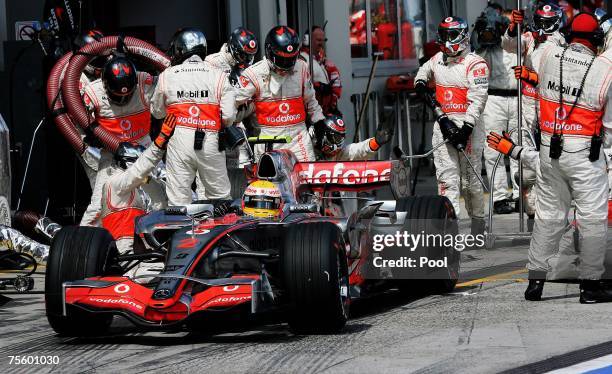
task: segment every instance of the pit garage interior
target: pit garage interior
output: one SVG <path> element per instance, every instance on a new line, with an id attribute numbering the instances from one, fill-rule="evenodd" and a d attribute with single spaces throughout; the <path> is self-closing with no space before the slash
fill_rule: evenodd
<path id="1" fill-rule="evenodd" d="M 10 355 L 59 355 L 61 365 L 36 367 L 43 372 L 277 372 L 372 373 L 376 372 L 469 373 L 509 372 L 514 373 L 583 372 L 612 363 L 612 315 L 609 304 L 584 307 L 577 303 L 578 287 L 576 283 L 550 283 L 542 303 L 525 303 L 522 296 L 525 286 L 528 237 L 499 241 L 493 249 L 470 250 L 462 253 L 462 274 L 455 293 L 408 298 L 390 292 L 357 306 L 343 334 L 319 336 L 298 336 L 288 333 L 283 326 L 274 322 L 211 336 L 186 333 L 142 333 L 124 321 L 116 322 L 110 336 L 99 338 L 59 338 L 50 330 L 44 315 L 44 269 L 36 272 L 34 292 L 23 295 L 10 291 L 0 291 L 0 371 L 13 372 L 16 367 L 7 360 Z M 392 147 L 397 145 L 406 152 L 423 153 L 431 149 L 432 115 L 410 92 L 388 92 L 386 82 L 390 76 L 415 73 L 426 42 L 434 39 L 438 21 L 451 13 L 465 18 L 471 26 L 488 2 L 484 0 L 312 0 L 312 20 L 315 25 L 325 25 L 327 54 L 339 68 L 344 87 L 339 107 L 350 126 L 347 138 L 352 141 L 360 109 L 364 102 L 375 51 L 384 52 L 372 79 L 372 87 L 359 138 L 371 137 L 379 121 L 390 120 L 395 124 L 395 139 L 380 152 L 380 159 L 392 158 Z M 74 153 L 47 115 L 45 95 L 46 76 L 54 63 L 36 41 L 20 40 L 19 27 L 43 20 L 43 12 L 51 0 L 0 0 L 0 114 L 10 135 L 10 192 L 6 192 L 12 209 L 31 210 L 45 214 L 64 226 L 77 223 L 90 199 L 90 186 Z M 302 33 L 308 28 L 308 0 L 85 0 L 72 2 L 75 10 L 80 6 L 82 28 L 97 27 L 108 35 L 121 33 L 143 39 L 165 50 L 175 30 L 186 25 L 201 28 L 206 34 L 209 52 L 218 51 L 232 29 L 242 24 L 263 40 L 268 29 L 277 24 L 287 24 Z M 416 195 L 436 194 L 436 184 L 432 158 L 417 162 Z M 495 231 L 519 232 L 518 213 L 495 217 Z M 375 33 L 373 19 L 377 26 L 385 23 L 392 31 L 387 41 Z M 464 216 L 458 228 L 469 233 L 469 220 Z M 500 5 L 510 9 L 517 1 L 499 0 Z"/>
<path id="2" fill-rule="evenodd" d="M 487 1 L 413 0 L 366 0 L 334 1 L 312 0 L 312 23 L 324 26 L 328 36 L 326 44 L 327 55 L 339 68 L 343 86 L 339 107 L 349 125 L 347 139 L 352 139 L 360 108 L 363 104 L 374 51 L 387 50 L 374 71 L 369 102 L 361 129 L 361 138 L 372 135 L 378 123 L 388 116 L 397 126 L 395 144 L 414 153 L 427 151 L 431 146 L 431 117 L 419 103 L 410 102 L 411 96 L 386 91 L 385 84 L 389 76 L 416 72 L 424 41 L 434 40 L 438 19 L 450 13 L 460 15 L 472 23 Z M 0 29 L 0 89 L 5 100 L 0 100 L 0 112 L 10 132 L 12 181 L 10 199 L 12 208 L 28 209 L 47 214 L 63 224 L 76 223 L 88 203 L 90 190 L 84 174 L 67 143 L 56 130 L 45 109 L 45 78 L 52 66 L 52 51 L 43 51 L 38 43 L 18 35 L 22 26 L 42 21 L 44 8 L 53 2 L 29 0 L 20 1 L 0 0 L 0 19 L 5 26 Z M 264 40 L 266 31 L 277 24 L 287 24 L 302 33 L 308 28 L 308 0 L 205 0 L 181 0 L 170 3 L 161 0 L 147 1 L 97 1 L 74 1 L 74 9 L 82 15 L 81 27 L 85 29 L 95 27 L 110 35 L 119 33 L 140 38 L 166 50 L 171 36 L 179 28 L 187 25 L 201 28 L 206 34 L 209 53 L 217 51 L 233 28 L 242 25 L 254 31 L 260 40 Z M 430 164 L 426 159 L 419 174 L 425 178 L 417 186 L 420 193 L 435 192 Z M 373 31 L 372 22 L 383 24 L 392 30 L 378 43 L 377 31 Z M 20 192 L 31 147 L 32 151 L 26 180 Z M 391 157 L 391 145 L 381 151 L 381 158 Z"/>

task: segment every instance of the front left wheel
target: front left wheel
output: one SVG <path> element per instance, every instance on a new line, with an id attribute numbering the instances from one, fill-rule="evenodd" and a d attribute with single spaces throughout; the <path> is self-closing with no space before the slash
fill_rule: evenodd
<path id="1" fill-rule="evenodd" d="M 112 315 L 96 314 L 74 308 L 67 309 L 67 315 L 63 316 L 63 305 L 62 284 L 69 281 L 80 280 L 90 277 L 110 274 L 113 262 L 117 255 L 117 251 L 112 237 L 108 231 L 102 228 L 69 226 L 64 228 L 57 233 L 51 245 L 45 278 L 45 303 L 47 318 L 52 328 L 59 334 L 65 336 L 81 336 L 98 335 L 106 332 L 112 321 Z"/>

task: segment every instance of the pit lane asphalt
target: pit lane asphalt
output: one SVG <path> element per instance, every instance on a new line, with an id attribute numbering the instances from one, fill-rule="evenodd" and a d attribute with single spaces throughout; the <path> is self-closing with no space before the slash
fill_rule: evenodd
<path id="1" fill-rule="evenodd" d="M 352 317 L 343 333 L 323 336 L 297 336 L 288 332 L 286 325 L 278 323 L 259 325 L 233 332 L 210 335 L 183 332 L 175 333 L 139 333 L 125 320 L 116 317 L 109 335 L 97 338 L 59 338 L 49 327 L 44 314 L 43 294 L 39 293 L 20 295 L 2 291 L 0 298 L 0 371 L 7 373 L 56 372 L 69 373 L 247 373 L 290 373 L 294 372 L 333 373 L 407 373 L 441 373 L 448 372 L 481 373 L 517 369 L 524 372 L 542 372 L 586 360 L 595 352 L 602 356 L 612 352 L 612 305 L 582 305 L 578 303 L 578 284 L 546 283 L 543 302 L 526 302 L 523 298 L 527 245 L 466 251 L 462 255 L 462 280 L 454 293 L 408 299 L 392 291 L 371 299 L 355 303 L 352 309 Z M 9 364 L 10 356 L 59 356 L 59 365 L 23 365 Z M 36 275 L 36 291 L 42 290 L 44 277 L 41 273 Z"/>

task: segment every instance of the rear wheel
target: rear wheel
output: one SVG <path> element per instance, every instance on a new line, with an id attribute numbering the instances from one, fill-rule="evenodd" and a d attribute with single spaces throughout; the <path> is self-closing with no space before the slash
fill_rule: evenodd
<path id="1" fill-rule="evenodd" d="M 394 268 L 393 277 L 397 279 L 397 285 L 401 291 L 413 295 L 418 294 L 445 293 L 453 291 L 458 279 L 460 267 L 460 252 L 453 247 L 444 245 L 446 240 L 433 240 L 427 245 L 418 247 L 409 254 L 405 248 L 391 248 L 392 257 L 403 256 L 408 256 L 416 259 L 418 265 L 420 258 L 425 257 L 429 260 L 436 261 L 441 264 L 445 260 L 446 266 L 437 268 L 428 266 L 413 268 Z M 396 227 L 385 227 L 386 233 L 405 232 L 416 235 L 421 234 L 435 234 L 435 238 L 446 238 L 448 234 L 453 236 L 453 240 L 457 237 L 458 229 L 455 213 L 452 205 L 448 198 L 441 196 L 419 196 L 399 199 L 396 203 L 396 212 L 405 212 L 406 216 L 404 222 Z"/>
<path id="2" fill-rule="evenodd" d="M 288 318 L 289 325 L 293 332 L 306 334 L 327 333 L 334 333 L 340 331 L 345 325 L 349 314 L 348 277 L 348 270 L 343 239 L 339 228 L 331 222 L 317 222 L 296 225 L 288 228 L 285 239 L 284 251 L 282 255 L 282 266 L 284 285 L 287 294 L 290 307 Z"/>
<path id="3" fill-rule="evenodd" d="M 94 276 L 101 276 L 109 274 L 117 252 L 113 239 L 109 232 L 102 228 L 70 226 L 64 228 L 56 234 L 51 245 L 45 278 L 45 302 L 47 318 L 51 326 L 58 334 L 68 336 L 96 335 L 106 332 L 112 321 L 112 315 L 96 314 L 73 308 L 67 309 L 67 316 L 63 316 L 63 305 L 62 284 L 69 281 L 80 280 Z"/>

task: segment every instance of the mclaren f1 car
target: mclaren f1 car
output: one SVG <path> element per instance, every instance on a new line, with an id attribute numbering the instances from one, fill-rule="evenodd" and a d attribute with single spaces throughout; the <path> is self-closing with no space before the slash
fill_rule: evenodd
<path id="1" fill-rule="evenodd" d="M 134 254 L 118 255 L 112 237 L 105 229 L 86 227 L 66 227 L 53 240 L 47 267 L 45 293 L 47 316 L 52 328 L 58 333 L 69 336 L 100 334 L 107 330 L 114 316 L 123 316 L 136 325 L 148 329 L 171 329 L 194 328 L 212 314 L 257 315 L 271 313 L 283 316 L 293 332 L 306 334 L 337 332 L 345 326 L 352 301 L 392 288 L 420 292 L 426 287 L 437 292 L 449 292 L 455 287 L 459 269 L 459 252 L 441 245 L 410 248 L 389 245 L 382 251 L 373 250 L 374 237 L 392 236 L 398 232 L 452 234 L 457 232 L 457 220 L 449 200 L 441 196 L 409 197 L 409 168 L 405 161 L 299 162 L 289 150 L 268 150 L 246 171 L 249 181 L 266 180 L 274 183 L 281 192 L 283 204 L 279 217 L 266 219 L 242 214 L 239 200 L 230 212 L 216 217 L 213 205 L 204 203 L 153 211 L 136 219 Z M 366 200 L 359 209 L 346 217 L 325 215 L 324 205 L 339 200 L 338 191 L 367 191 L 390 188 L 395 200 Z M 433 269 L 404 269 L 403 273 L 394 267 L 374 265 L 379 257 L 426 256 L 429 260 L 443 259 L 444 267 Z M 145 280 L 124 275 L 139 263 L 157 263 L 164 269 Z M 259 139 L 256 143 L 286 141 L 277 139 Z"/>

